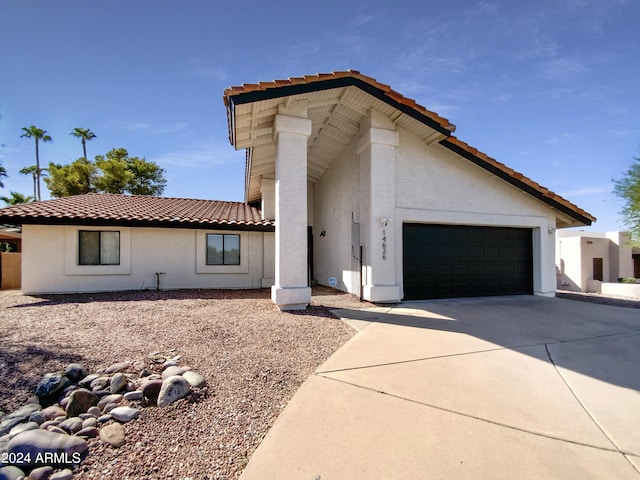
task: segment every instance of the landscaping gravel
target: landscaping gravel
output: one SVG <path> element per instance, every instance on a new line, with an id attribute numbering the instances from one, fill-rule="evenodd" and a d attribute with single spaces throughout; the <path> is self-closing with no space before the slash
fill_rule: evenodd
<path id="1" fill-rule="evenodd" d="M 160 292 L 129 292 L 71 295 L 24 296 L 16 291 L 0 292 L 0 411 L 12 412 L 25 404 L 45 373 L 64 369 L 68 363 L 79 363 L 91 371 L 124 361 L 134 361 L 154 352 L 174 352 L 182 357 L 179 366 L 190 366 L 206 379 L 207 386 L 164 408 L 154 407 L 143 409 L 138 418 L 126 424 L 126 444 L 116 449 L 97 438 L 89 440 L 90 453 L 74 473 L 73 479 L 236 479 L 263 437 L 299 386 L 317 367 L 354 334 L 353 330 L 332 316 L 325 306 L 315 305 L 302 312 L 281 312 L 270 302 L 268 290 L 235 291 L 223 290 L 187 290 Z M 324 300 L 336 301 L 341 308 L 360 308 L 357 299 L 348 295 L 327 295 Z"/>

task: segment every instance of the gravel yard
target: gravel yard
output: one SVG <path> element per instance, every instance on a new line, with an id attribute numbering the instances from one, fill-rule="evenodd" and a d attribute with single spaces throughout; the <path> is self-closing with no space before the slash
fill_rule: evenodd
<path id="1" fill-rule="evenodd" d="M 181 365 L 190 365 L 207 379 L 208 387 L 165 408 L 145 408 L 138 419 L 125 425 L 127 443 L 118 449 L 105 445 L 98 439 L 90 439 L 90 454 L 76 472 L 73 479 L 111 478 L 116 479 L 234 479 L 239 476 L 249 457 L 299 386 L 317 367 L 354 334 L 350 328 L 330 315 L 326 307 L 318 305 L 308 308 L 306 312 L 286 313 L 280 311 L 269 301 L 269 290 L 236 291 L 190 290 L 161 292 L 136 292 L 72 295 L 25 296 L 16 291 L 0 292 L 0 410 L 8 413 L 24 404 L 33 393 L 42 374 L 62 369 L 70 362 L 82 363 L 90 371 L 118 362 L 144 359 L 152 352 L 174 351 L 182 356 Z M 337 302 L 336 306 L 358 308 L 360 303 L 350 295 L 327 295 L 322 303 Z"/>

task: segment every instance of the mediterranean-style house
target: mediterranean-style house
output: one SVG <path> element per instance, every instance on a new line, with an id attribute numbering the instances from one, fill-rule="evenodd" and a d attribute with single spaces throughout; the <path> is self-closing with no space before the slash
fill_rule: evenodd
<path id="1" fill-rule="evenodd" d="M 358 294 L 372 302 L 396 302 L 400 300 L 512 294 L 553 295 L 556 288 L 555 229 L 590 225 L 594 217 L 565 199 L 454 137 L 455 125 L 381 83 L 354 70 L 231 87 L 224 92 L 231 145 L 246 150 L 245 203 L 91 194 L 0 209 L 0 222 L 23 225 L 23 290 L 27 293 L 59 292 L 159 288 L 242 288 L 271 287 L 273 301 L 283 310 L 304 308 L 310 301 L 313 282 Z"/>

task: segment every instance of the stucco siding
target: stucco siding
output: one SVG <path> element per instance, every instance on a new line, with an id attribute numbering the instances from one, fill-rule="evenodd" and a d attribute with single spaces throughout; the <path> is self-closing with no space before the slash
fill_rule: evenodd
<path id="1" fill-rule="evenodd" d="M 402 223 L 426 223 L 531 228 L 533 233 L 534 293 L 544 295 L 553 295 L 556 287 L 555 260 L 555 243 L 553 233 L 556 223 L 556 216 L 553 210 L 502 180 L 438 145 L 429 146 L 413 135 L 401 130 L 396 165 L 396 216 L 394 225 L 396 238 L 402 239 Z M 396 269 L 398 281 L 402 283 L 402 242 L 398 241 L 396 251 Z"/>
<path id="2" fill-rule="evenodd" d="M 359 281 L 358 262 L 352 257 L 351 246 L 352 224 L 352 211 L 357 222 L 359 219 L 359 163 L 353 143 L 345 151 L 332 165 L 314 186 L 314 203 L 313 226 L 314 248 L 314 275 L 319 284 L 327 286 L 329 277 L 335 277 L 338 283 L 337 288 L 353 293 L 359 293 Z M 319 235 L 325 231 L 324 237 Z"/>
<path id="3" fill-rule="evenodd" d="M 265 262 L 263 256 L 265 251 L 262 232 L 243 232 L 183 229 L 108 227 L 103 229 L 120 231 L 120 266 L 79 266 L 77 260 L 77 231 L 83 229 L 102 230 L 93 227 L 23 225 L 23 275 L 22 290 L 26 293 L 50 293 L 156 289 L 156 272 L 160 273 L 160 289 L 192 288 L 259 288 L 263 286 Z M 208 266 L 204 257 L 204 246 L 207 233 L 232 233 L 241 235 L 241 264 L 237 266 Z"/>

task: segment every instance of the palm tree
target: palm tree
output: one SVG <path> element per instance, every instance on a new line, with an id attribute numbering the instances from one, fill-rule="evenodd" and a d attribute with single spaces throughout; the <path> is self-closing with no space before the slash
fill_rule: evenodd
<path id="1" fill-rule="evenodd" d="M 37 198 L 37 182 L 38 178 L 37 173 L 38 169 L 36 165 L 26 167 L 22 168 L 19 172 L 21 174 L 27 175 L 31 174 L 33 176 L 34 190 L 34 194 L 33 199 Z"/>
<path id="2" fill-rule="evenodd" d="M 90 129 L 86 129 L 77 127 L 69 134 L 81 139 L 83 150 L 84 158 L 87 159 L 86 146 L 86 141 L 97 137 Z"/>
<path id="3" fill-rule="evenodd" d="M 29 127 L 24 127 L 21 129 L 25 132 L 20 137 L 34 138 L 35 142 L 36 154 L 36 170 L 35 172 L 37 191 L 36 199 L 41 201 L 41 195 L 40 182 L 41 172 L 39 158 L 39 140 L 42 140 L 44 142 L 48 142 L 52 141 L 52 137 L 48 133 L 48 132 L 33 125 Z"/>
<path id="4" fill-rule="evenodd" d="M 34 197 L 27 195 L 22 194 L 18 192 L 10 191 L 10 197 L 0 197 L 0 200 L 4 201 L 6 205 L 10 206 L 27 203 L 34 201 Z"/>

